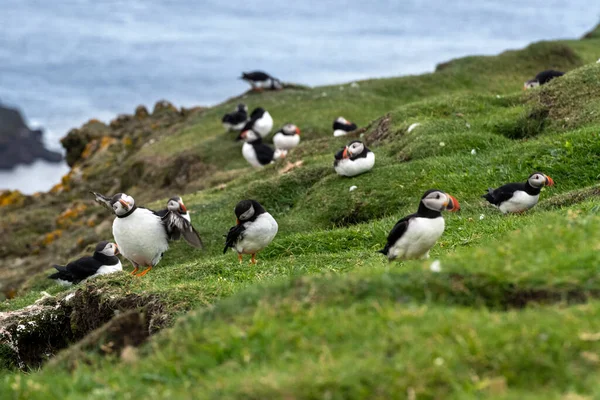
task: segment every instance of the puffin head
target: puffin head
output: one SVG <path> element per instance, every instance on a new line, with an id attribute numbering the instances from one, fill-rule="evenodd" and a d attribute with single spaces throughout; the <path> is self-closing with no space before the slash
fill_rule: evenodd
<path id="1" fill-rule="evenodd" d="M 529 185 L 530 185 L 535 188 L 540 188 L 544 186 L 553 186 L 554 182 L 552 178 L 540 172 L 535 172 L 529 176 L 528 181 Z"/>
<path id="2" fill-rule="evenodd" d="M 128 212 L 134 207 L 135 203 L 134 199 L 130 196 L 126 194 L 122 193 L 117 193 L 112 197 L 111 201 L 111 205 L 115 214 L 118 216 L 122 216 Z"/>
<path id="3" fill-rule="evenodd" d="M 345 148 L 342 155 L 343 158 L 350 158 L 363 152 L 365 148 L 364 144 L 360 141 L 351 141 Z"/>
<path id="4" fill-rule="evenodd" d="M 257 201 L 253 200 L 241 200 L 236 206 L 234 210 L 237 220 L 238 225 L 247 221 L 251 219 L 256 215 L 261 213 L 265 210 Z"/>
<path id="5" fill-rule="evenodd" d="M 431 210 L 440 212 L 445 210 L 454 212 L 460 210 L 460 205 L 457 199 L 449 194 L 437 189 L 432 189 L 425 192 L 421 199 L 421 201 L 427 208 Z"/>
<path id="6" fill-rule="evenodd" d="M 347 125 L 348 124 L 350 124 L 350 122 L 343 117 L 342 116 L 338 117 L 335 121 L 336 122 Z"/>
<path id="7" fill-rule="evenodd" d="M 241 103 L 237 105 L 236 111 L 246 113 L 248 112 L 248 108 L 245 104 Z"/>
<path id="8" fill-rule="evenodd" d="M 97 252 L 107 256 L 115 256 L 119 254 L 119 252 L 117 244 L 106 241 L 101 241 L 103 242 L 98 243 L 95 249 L 95 252 Z"/>
<path id="9" fill-rule="evenodd" d="M 248 130 L 243 130 L 240 134 L 238 138 L 238 140 L 242 140 L 245 142 L 249 143 L 254 141 L 260 139 L 260 136 L 255 132 L 251 129 L 246 129 Z"/>
<path id="10" fill-rule="evenodd" d="M 285 125 L 282 128 L 283 133 L 287 135 L 296 135 L 294 134 L 300 135 L 300 129 L 295 125 L 290 123 Z"/>
<path id="11" fill-rule="evenodd" d="M 170 198 L 167 204 L 167 208 L 169 211 L 176 212 L 183 214 L 187 213 L 187 209 L 184 204 L 181 197 L 177 196 Z"/>
<path id="12" fill-rule="evenodd" d="M 536 87 L 540 85 L 539 81 L 535 79 L 531 79 L 533 80 L 529 80 L 524 83 L 524 90 L 530 89 L 534 87 Z"/>

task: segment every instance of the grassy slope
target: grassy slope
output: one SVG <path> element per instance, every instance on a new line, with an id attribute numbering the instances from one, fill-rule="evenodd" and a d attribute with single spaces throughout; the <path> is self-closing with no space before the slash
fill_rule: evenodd
<path id="1" fill-rule="evenodd" d="M 569 70 L 596 61 L 600 39 L 535 44 L 524 50 L 493 57 L 470 57 L 455 61 L 437 73 L 421 76 L 364 81 L 355 89 L 348 85 L 247 96 L 249 107 L 261 105 L 270 110 L 278 125 L 291 120 L 302 127 L 304 141 L 290 159 L 303 159 L 304 166 L 280 177 L 277 166 L 260 171 L 248 170 L 238 146 L 221 133 L 218 118 L 238 100 L 210 109 L 179 133 L 144 149 L 136 157 L 192 150 L 219 168 L 216 180 L 229 181 L 225 189 L 213 188 L 184 197 L 208 249 L 199 253 L 177 242 L 154 271 L 142 280 L 119 275 L 96 280 L 121 292 L 160 293 L 175 314 L 194 309 L 173 327 L 156 336 L 133 357 L 100 358 L 92 353 L 71 372 L 59 361 L 30 376 L 0 372 L 0 392 L 11 391 L 16 398 L 111 398 L 125 390 L 151 398 L 179 397 L 210 398 L 346 398 L 406 396 L 420 398 L 491 396 L 514 398 L 560 398 L 568 393 L 599 395 L 598 378 L 600 344 L 592 334 L 600 331 L 600 283 L 597 276 L 600 219 L 595 200 L 600 144 L 600 65 L 586 65 L 547 87 L 525 94 L 516 93 L 523 81 L 545 67 Z M 413 211 L 422 192 L 433 186 L 447 191 L 460 199 L 463 211 L 446 217 L 447 231 L 431 254 L 442 261 L 442 273 L 430 273 L 427 262 L 388 263 L 373 251 L 380 249 L 390 228 L 399 217 Z M 391 118 L 388 139 L 372 146 L 378 157 L 373 172 L 351 179 L 338 178 L 331 170 L 332 153 L 346 141 L 330 137 L 329 124 L 334 117 L 343 114 L 363 126 L 387 112 Z M 280 233 L 274 243 L 260 255 L 258 266 L 239 265 L 233 253 L 221 254 L 224 233 L 232 222 L 232 206 L 245 196 L 258 199 L 280 222 Z M 525 178 L 532 170 L 541 170 L 553 177 L 557 185 L 542 192 L 542 204 L 524 216 L 501 216 L 479 198 L 487 187 Z M 40 280 L 26 296 L 0 305 L 1 309 L 15 309 L 31 302 L 43 288 L 57 294 L 60 289 Z M 547 120 L 528 117 L 541 110 L 549 111 Z M 404 133 L 408 124 L 422 122 L 411 134 Z M 521 309 L 531 299 L 542 304 Z"/>

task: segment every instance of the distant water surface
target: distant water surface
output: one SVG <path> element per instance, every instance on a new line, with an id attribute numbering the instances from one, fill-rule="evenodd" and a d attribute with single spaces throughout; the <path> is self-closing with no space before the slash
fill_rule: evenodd
<path id="1" fill-rule="evenodd" d="M 20 106 L 28 119 L 36 121 L 50 131 L 46 138 L 52 147 L 59 147 L 58 141 L 68 130 L 91 118 L 108 121 L 119 113 L 132 112 L 139 103 L 151 106 L 159 99 L 167 99 L 178 105 L 211 105 L 246 89 L 247 85 L 236 79 L 242 70 L 263 69 L 287 81 L 315 85 L 336 83 L 372 77 L 404 75 L 432 71 L 436 63 L 471 54 L 494 54 L 509 48 L 520 48 L 534 41 L 579 37 L 600 20 L 600 3 L 587 0 L 500 0 L 474 1 L 419 0 L 366 2 L 357 0 L 305 2 L 184 0 L 170 2 L 154 0 L 107 1 L 77 0 L 62 1 L 2 0 L 0 14 L 0 102 Z M 0 173 L 0 188 L 18 188 L 27 192 L 49 189 L 65 170 L 64 166 L 47 167 L 41 164 L 7 173 Z"/>

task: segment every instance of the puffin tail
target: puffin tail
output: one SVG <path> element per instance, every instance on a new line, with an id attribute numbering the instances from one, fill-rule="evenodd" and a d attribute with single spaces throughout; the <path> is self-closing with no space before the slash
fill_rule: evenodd
<path id="1" fill-rule="evenodd" d="M 495 199 L 493 195 L 494 189 L 490 188 L 489 188 L 487 193 L 481 196 L 483 198 L 484 198 L 489 202 L 493 204 Z"/>
<path id="2" fill-rule="evenodd" d="M 73 278 L 69 272 L 67 272 L 66 268 L 67 267 L 58 265 L 54 265 L 53 267 L 59 272 L 57 272 L 48 276 L 48 279 L 55 279 L 53 280 L 60 279 L 66 281 L 72 281 Z"/>
<path id="3" fill-rule="evenodd" d="M 385 248 L 377 251 L 377 252 L 382 254 L 386 256 L 387 256 L 388 251 L 387 247 Z"/>

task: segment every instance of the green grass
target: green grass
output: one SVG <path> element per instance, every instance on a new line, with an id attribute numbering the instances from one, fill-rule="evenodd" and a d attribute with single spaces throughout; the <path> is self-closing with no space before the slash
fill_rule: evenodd
<path id="1" fill-rule="evenodd" d="M 433 74 L 359 82 L 358 88 L 345 85 L 247 96 L 249 108 L 260 104 L 272 113 L 277 125 L 296 121 L 303 131 L 302 143 L 290 156 L 290 161 L 303 160 L 303 166 L 281 176 L 279 164 L 258 171 L 248 168 L 231 136 L 221 132 L 219 117 L 239 100 L 232 100 L 203 112 L 178 131 L 134 155 L 125 165 L 151 157 L 175 157 L 185 151 L 196 155 L 217 172 L 206 189 L 183 196 L 207 248 L 203 252 L 175 242 L 157 268 L 140 280 L 124 273 L 96 279 L 92 283 L 117 295 L 157 294 L 176 322 L 132 353 L 101 356 L 97 350 L 81 353 L 76 364 L 66 361 L 69 349 L 38 371 L 25 374 L 0 369 L 0 392 L 11 398 L 238 398 L 250 399 L 279 398 L 417 398 L 536 398 L 563 399 L 570 395 L 600 397 L 600 273 L 600 223 L 598 189 L 600 146 L 600 65 L 595 64 L 600 38 L 578 41 L 544 42 L 494 57 L 470 57 L 452 61 Z M 435 186 L 459 198 L 463 210 L 446 216 L 446 232 L 431 252 L 431 260 L 389 263 L 375 251 L 381 248 L 390 229 L 399 218 L 414 211 L 423 192 Z M 259 255 L 259 265 L 239 264 L 233 253 L 222 254 L 223 236 L 234 222 L 233 207 L 242 198 L 256 198 L 275 216 L 281 229 L 274 243 Z M 378 119 L 387 114 L 390 123 L 383 138 L 370 145 L 377 155 L 373 171 L 351 179 L 336 176 L 331 166 L 333 153 L 349 139 L 331 137 L 330 122 L 341 114 L 363 126 L 375 121 L 363 136 L 373 141 Z M 543 190 L 539 206 L 525 214 L 503 216 L 479 197 L 490 187 L 521 180 L 537 169 L 551 176 L 557 185 Z M 29 291 L 14 300 L 0 303 L 0 310 L 15 310 L 33 302 L 44 289 L 55 295 L 62 290 L 40 276 L 29 283 Z M 573 71 L 545 87 L 521 94 L 522 82 L 549 67 Z M 442 272 L 429 271 L 433 259 L 440 260 Z M 405 130 L 414 121 L 422 124 L 410 133 Z M 163 198 L 149 205 L 159 207 Z"/>

